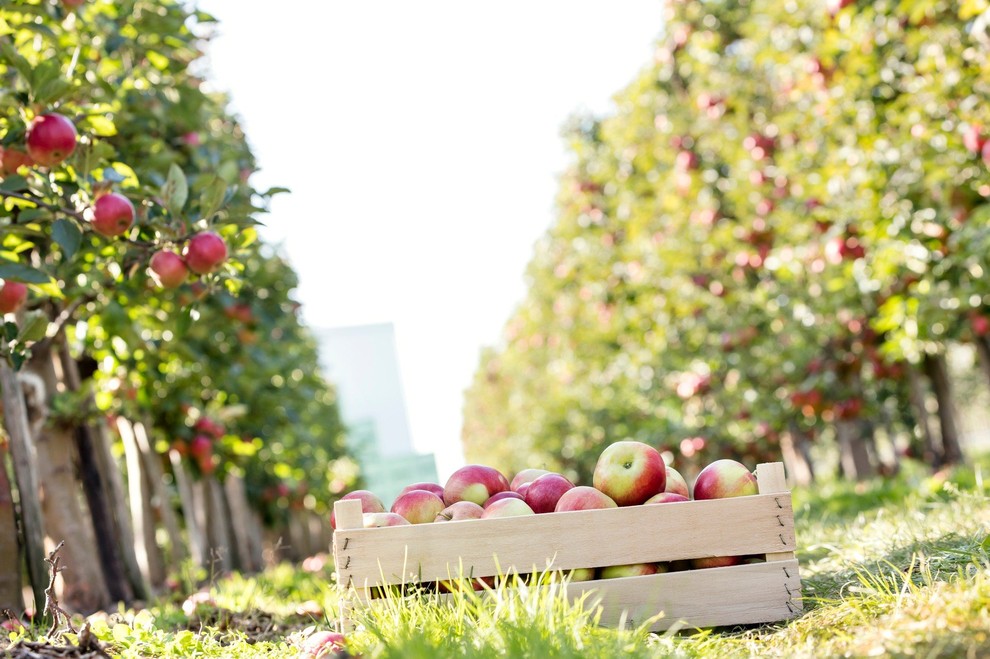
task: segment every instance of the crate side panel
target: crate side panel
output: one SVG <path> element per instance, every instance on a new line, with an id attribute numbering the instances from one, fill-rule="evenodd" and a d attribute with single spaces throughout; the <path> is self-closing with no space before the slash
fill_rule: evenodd
<path id="1" fill-rule="evenodd" d="M 663 611 L 663 616 L 651 624 L 652 631 L 668 629 L 676 623 L 689 627 L 712 627 L 770 622 L 796 617 L 802 612 L 801 587 L 797 559 L 746 565 L 568 584 L 568 596 L 575 597 L 589 590 L 593 601 L 599 601 L 603 607 L 601 623 L 608 626 L 637 626 Z"/>
<path id="2" fill-rule="evenodd" d="M 336 531 L 333 545 L 341 584 L 358 586 L 415 581 L 434 581 L 460 575 L 489 576 L 513 569 L 521 573 L 548 568 L 568 569 L 730 555 L 758 554 L 773 551 L 791 551 L 796 547 L 790 496 L 785 493 L 717 500 L 637 506 L 617 509 L 581 511 L 512 518 L 439 523 L 375 529 Z"/>

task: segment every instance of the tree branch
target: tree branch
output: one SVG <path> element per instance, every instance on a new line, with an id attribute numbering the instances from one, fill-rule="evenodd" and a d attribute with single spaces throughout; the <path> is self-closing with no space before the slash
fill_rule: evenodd
<path id="1" fill-rule="evenodd" d="M 0 196 L 15 199 L 32 203 L 39 207 L 70 216 L 80 221 L 84 220 L 83 213 L 62 207 L 55 204 L 51 204 L 42 201 L 33 196 L 7 191 L 0 190 Z"/>

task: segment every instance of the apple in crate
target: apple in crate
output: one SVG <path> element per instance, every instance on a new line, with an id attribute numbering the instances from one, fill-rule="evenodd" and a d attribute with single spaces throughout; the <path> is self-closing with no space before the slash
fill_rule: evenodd
<path id="1" fill-rule="evenodd" d="M 600 455 L 593 474 L 593 486 L 609 496 L 620 506 L 639 505 L 657 493 L 664 491 L 666 483 L 666 468 L 662 457 L 656 449 L 644 443 L 636 441 L 624 440 L 609 445 Z"/>
<path id="2" fill-rule="evenodd" d="M 535 515 L 531 507 L 522 500 L 513 498 L 506 498 L 495 502 L 485 509 L 482 515 L 482 519 L 502 518 L 509 517 Z"/>
<path id="3" fill-rule="evenodd" d="M 443 498 L 447 506 L 461 500 L 472 501 L 482 506 L 493 494 L 509 489 L 509 484 L 504 475 L 494 468 L 482 465 L 467 465 L 458 469 L 450 476 L 445 485 Z"/>
<path id="4" fill-rule="evenodd" d="M 510 483 L 510 490 L 518 492 L 521 485 L 531 482 L 542 475 L 553 473 L 548 470 L 536 468 L 528 468 L 520 471 L 513 477 Z"/>
<path id="5" fill-rule="evenodd" d="M 432 523 L 445 507 L 444 501 L 434 493 L 424 490 L 412 490 L 399 496 L 394 502 L 391 508 L 391 512 L 399 514 L 413 524 Z"/>
<path id="6" fill-rule="evenodd" d="M 407 486 L 402 489 L 397 497 L 413 490 L 425 490 L 434 493 L 443 500 L 444 494 L 444 488 L 440 484 L 429 482 L 420 482 L 418 483 L 414 483 Z"/>
<path id="7" fill-rule="evenodd" d="M 607 495 L 593 487 L 587 486 L 575 486 L 563 494 L 558 501 L 554 512 L 561 512 L 581 510 L 616 508 L 617 504 Z"/>
<path id="8" fill-rule="evenodd" d="M 753 495 L 758 493 L 757 481 L 755 477 L 746 466 L 734 460 L 728 459 L 720 459 L 709 464 L 700 472 L 694 484 L 693 493 L 695 500 L 714 499 Z"/>
<path id="9" fill-rule="evenodd" d="M 468 519 L 479 519 L 484 511 L 482 507 L 475 503 L 467 501 L 461 501 L 450 505 L 443 509 L 435 518 L 434 522 L 457 521 Z"/>
<path id="10" fill-rule="evenodd" d="M 400 515 L 392 512 L 382 512 L 378 513 L 363 513 L 363 524 L 364 528 L 376 528 L 396 526 L 410 525 L 410 522 Z"/>
<path id="11" fill-rule="evenodd" d="M 385 508 L 379 497 L 373 493 L 367 490 L 355 490 L 344 495 L 340 500 L 349 500 L 356 499 L 361 501 L 362 509 L 362 513 L 381 513 L 385 512 Z M 332 529 L 336 529 L 335 513 L 332 510 L 330 520 Z"/>
<path id="12" fill-rule="evenodd" d="M 671 503 L 691 501 L 688 497 L 672 492 L 662 492 L 646 500 L 645 504 Z"/>
<path id="13" fill-rule="evenodd" d="M 642 563 L 638 564 L 633 564 L 602 567 L 599 573 L 599 578 L 604 579 L 608 579 L 628 577 L 645 576 L 656 574 L 660 571 L 656 563 Z"/>
<path id="14" fill-rule="evenodd" d="M 664 491 L 679 494 L 687 498 L 691 496 L 689 488 L 686 481 L 678 471 L 670 466 L 666 466 L 666 482 Z"/>
<path id="15" fill-rule="evenodd" d="M 724 556 L 720 557 L 710 557 L 696 558 L 691 560 L 691 566 L 695 569 L 701 569 L 717 567 L 726 567 L 740 565 L 743 561 L 743 556 Z"/>
<path id="16" fill-rule="evenodd" d="M 555 473 L 548 473 L 540 476 L 531 482 L 529 487 L 526 491 L 525 498 L 526 502 L 537 514 L 553 512 L 561 496 L 574 487 L 573 483 L 562 475 Z"/>
<path id="17" fill-rule="evenodd" d="M 496 501 L 507 498 L 514 498 L 524 500 L 524 496 L 511 490 L 506 490 L 494 494 L 484 503 L 483 508 L 486 508 Z"/>

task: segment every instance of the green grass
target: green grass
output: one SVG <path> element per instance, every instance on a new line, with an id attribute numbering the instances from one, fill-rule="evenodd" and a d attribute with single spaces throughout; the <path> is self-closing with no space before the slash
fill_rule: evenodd
<path id="1" fill-rule="evenodd" d="M 737 629 L 685 630 L 670 634 L 651 634 L 642 629 L 618 630 L 597 626 L 595 608 L 586 600 L 570 603 L 554 588 L 535 588 L 522 583 L 481 596 L 472 592 L 456 594 L 449 605 L 428 594 L 412 600 L 392 598 L 357 614 L 358 630 L 349 635 L 349 650 L 370 658 L 497 657 L 734 657 L 909 656 L 932 657 L 990 657 L 990 503 L 985 475 L 990 481 L 990 463 L 985 456 L 972 467 L 931 477 L 917 465 L 893 480 L 855 484 L 831 482 L 794 493 L 805 614 L 793 621 Z M 330 567 L 310 573 L 284 565 L 253 577 L 231 576 L 208 588 L 212 600 L 189 617 L 180 609 L 181 599 L 163 600 L 143 612 L 123 611 L 97 618 L 92 629 L 116 656 L 283 657 L 300 656 L 299 641 L 315 629 L 328 629 L 340 610 Z M 27 634 L 31 641 L 45 640 L 36 633 Z"/>

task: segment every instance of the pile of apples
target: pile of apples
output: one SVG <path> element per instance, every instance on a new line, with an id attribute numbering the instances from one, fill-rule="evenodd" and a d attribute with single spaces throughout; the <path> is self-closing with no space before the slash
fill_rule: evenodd
<path id="1" fill-rule="evenodd" d="M 352 491 L 341 498 L 361 500 L 364 527 L 369 528 L 510 517 L 637 505 L 666 504 L 695 500 L 723 498 L 758 494 L 756 477 L 745 465 L 733 460 L 723 459 L 710 463 L 698 475 L 691 491 L 681 473 L 665 464 L 660 452 L 650 445 L 636 441 L 618 441 L 606 447 L 599 457 L 593 476 L 593 486 L 576 485 L 559 473 L 532 468 L 522 470 L 510 480 L 495 468 L 482 465 L 467 465 L 454 472 L 444 486 L 434 483 L 415 483 L 404 487 L 387 512 L 379 497 L 367 490 Z M 628 565 L 574 572 L 573 580 L 642 575 L 681 569 L 727 566 L 744 562 L 748 557 L 735 556 L 697 559 L 689 562 Z M 336 519 L 331 514 L 331 525 L 336 528 Z"/>

